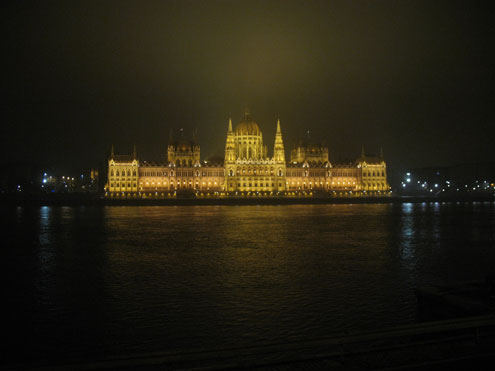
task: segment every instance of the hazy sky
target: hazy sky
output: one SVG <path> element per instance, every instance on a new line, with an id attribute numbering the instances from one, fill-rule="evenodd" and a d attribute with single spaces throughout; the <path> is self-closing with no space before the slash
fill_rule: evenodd
<path id="1" fill-rule="evenodd" d="M 170 128 L 197 129 L 203 158 L 216 154 L 223 155 L 228 118 L 238 123 L 245 106 L 249 107 L 272 154 L 277 117 L 281 120 L 287 155 L 304 131 L 310 130 L 313 138 L 328 144 L 331 161 L 359 156 L 362 145 L 372 153 L 382 147 L 389 166 L 398 168 L 494 160 L 494 13 L 491 2 L 457 1 L 202 1 L 64 1 L 14 2 L 9 6 L 2 5 L 2 20 L 4 115 L 1 140 L 3 160 L 28 160 L 76 171 L 96 165 L 105 158 L 113 142 L 117 152 L 131 152 L 135 142 L 141 159 L 159 160 L 164 158 Z"/>

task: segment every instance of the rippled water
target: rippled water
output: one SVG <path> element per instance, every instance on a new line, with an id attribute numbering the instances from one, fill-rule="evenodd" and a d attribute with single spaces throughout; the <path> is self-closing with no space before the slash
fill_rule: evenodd
<path id="1" fill-rule="evenodd" d="M 495 203 L 427 203 L 416 204 L 260 206 L 54 207 L 6 209 L 2 214 L 3 245 L 1 249 L 7 314 L 3 334 L 9 341 L 3 361 L 26 359 L 77 358 L 202 348 L 217 348 L 329 336 L 347 331 L 376 329 L 415 321 L 415 300 L 413 289 L 418 286 L 484 278 L 495 266 Z"/>

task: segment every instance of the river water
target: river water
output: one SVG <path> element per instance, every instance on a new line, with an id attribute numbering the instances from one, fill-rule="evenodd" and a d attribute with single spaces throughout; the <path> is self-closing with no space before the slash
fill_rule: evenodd
<path id="1" fill-rule="evenodd" d="M 414 288 L 425 284 L 448 284 L 459 281 L 482 279 L 495 269 L 495 203 L 407 203 L 399 204 L 248 206 L 67 207 L 15 208 L 2 210 L 3 243 L 1 248 L 4 279 L 4 316 L 3 337 L 8 340 L 3 363 L 35 360 L 96 358 L 134 353 L 168 352 L 207 348 L 220 348 L 325 337 L 352 331 L 370 330 L 415 322 L 416 318 Z"/>

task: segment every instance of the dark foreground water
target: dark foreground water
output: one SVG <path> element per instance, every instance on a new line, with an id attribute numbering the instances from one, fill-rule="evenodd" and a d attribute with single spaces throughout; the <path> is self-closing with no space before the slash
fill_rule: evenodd
<path id="1" fill-rule="evenodd" d="M 222 348 L 329 336 L 348 331 L 371 330 L 416 321 L 414 287 L 427 284 L 440 284 L 483 278 L 495 269 L 495 203 L 427 203 L 415 204 L 264 206 L 60 207 L 2 209 L 2 239 L 1 254 L 4 291 L 2 337 L 9 342 L 3 349 L 2 362 L 70 358 L 98 358 L 103 356 L 205 348 Z"/>

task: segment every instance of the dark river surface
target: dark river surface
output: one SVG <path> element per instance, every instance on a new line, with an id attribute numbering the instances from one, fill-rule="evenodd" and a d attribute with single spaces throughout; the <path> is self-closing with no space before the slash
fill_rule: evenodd
<path id="1" fill-rule="evenodd" d="M 495 269 L 495 203 L 450 203 L 260 206 L 54 207 L 2 209 L 2 259 L 4 282 L 2 335 L 8 344 L 3 348 L 3 363 L 45 359 L 94 358 L 135 353 L 168 352 L 207 348 L 220 348 L 326 337 L 351 331 L 371 330 L 415 322 L 416 315 L 415 287 L 431 284 L 448 284 L 460 281 L 482 279 Z"/>

